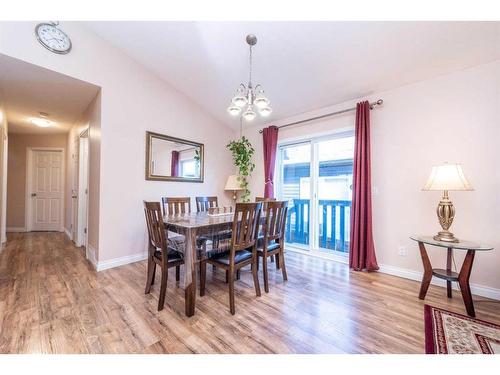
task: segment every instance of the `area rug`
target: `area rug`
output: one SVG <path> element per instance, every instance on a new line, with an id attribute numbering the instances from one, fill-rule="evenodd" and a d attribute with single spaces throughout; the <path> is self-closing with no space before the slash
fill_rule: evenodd
<path id="1" fill-rule="evenodd" d="M 500 326 L 495 324 L 427 305 L 424 308 L 425 330 L 425 349 L 427 354 L 500 354 Z"/>

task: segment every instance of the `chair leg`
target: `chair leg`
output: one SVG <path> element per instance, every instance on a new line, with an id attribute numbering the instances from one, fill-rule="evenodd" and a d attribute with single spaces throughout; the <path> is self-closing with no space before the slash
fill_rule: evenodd
<path id="1" fill-rule="evenodd" d="M 259 271 L 260 265 L 260 257 L 258 256 L 257 255 L 256 266 L 257 271 Z"/>
<path id="2" fill-rule="evenodd" d="M 178 265 L 176 266 L 175 275 L 176 281 L 179 282 L 180 280 L 180 265 Z"/>
<path id="3" fill-rule="evenodd" d="M 279 253 L 280 261 L 281 271 L 282 269 L 283 280 L 285 281 L 289 280 L 287 278 L 287 274 L 286 270 L 285 261 L 284 252 L 281 250 Z"/>
<path id="4" fill-rule="evenodd" d="M 240 274 L 240 270 L 239 268 L 236 272 L 236 280 L 240 280 L 241 272 Z"/>
<path id="5" fill-rule="evenodd" d="M 151 286 L 153 285 L 155 273 L 156 263 L 150 258 L 152 257 L 148 257 L 148 263 L 147 278 L 145 290 L 145 294 L 149 294 L 150 292 Z"/>
<path id="6" fill-rule="evenodd" d="M 275 255 L 276 259 L 276 269 L 279 270 L 280 268 L 280 258 L 279 254 L 277 254 Z"/>
<path id="7" fill-rule="evenodd" d="M 214 265 L 212 265 L 212 271 L 215 272 L 216 270 L 216 266 Z"/>
<path id="8" fill-rule="evenodd" d="M 225 282 L 228 283 L 229 281 L 229 270 L 226 270 L 226 277 Z"/>
<path id="9" fill-rule="evenodd" d="M 233 316 L 235 314 L 235 310 L 234 291 L 234 270 L 230 270 L 232 271 L 227 271 L 229 274 L 229 298 L 230 308 L 230 312 Z"/>
<path id="10" fill-rule="evenodd" d="M 168 269 L 169 268 L 165 267 L 161 269 L 161 283 L 159 299 L 158 307 L 158 311 L 159 311 L 163 310 L 164 306 L 166 292 L 168 276 Z"/>
<path id="11" fill-rule="evenodd" d="M 206 277 L 206 261 L 201 261 L 200 264 L 200 296 L 204 296 L 205 295 Z"/>
<path id="12" fill-rule="evenodd" d="M 156 263 L 153 262 L 154 266 L 153 267 L 153 275 L 151 285 L 154 285 L 155 284 L 156 268 Z"/>
<path id="13" fill-rule="evenodd" d="M 272 255 L 271 258 L 271 263 L 274 263 L 274 255 Z"/>
<path id="14" fill-rule="evenodd" d="M 259 258 L 256 254 L 252 264 L 251 269 L 253 277 L 254 285 L 256 293 L 256 296 L 261 296 L 260 285 L 259 286 L 258 273 L 258 266 Z"/>
<path id="15" fill-rule="evenodd" d="M 262 262 L 264 264 L 262 264 L 264 279 L 264 288 L 266 293 L 270 292 L 269 291 L 268 275 L 267 258 L 266 254 L 264 254 Z"/>

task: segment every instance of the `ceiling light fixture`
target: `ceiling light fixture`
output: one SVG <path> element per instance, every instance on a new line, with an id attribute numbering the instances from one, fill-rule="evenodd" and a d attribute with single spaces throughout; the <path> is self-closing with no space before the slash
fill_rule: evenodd
<path id="1" fill-rule="evenodd" d="M 53 126 L 54 123 L 51 121 L 45 118 L 32 118 L 31 117 L 30 122 L 39 127 L 45 128 Z"/>
<path id="2" fill-rule="evenodd" d="M 266 117 L 272 113 L 272 109 L 269 105 L 270 101 L 264 94 L 264 89 L 257 90 L 262 86 L 258 84 L 254 87 L 252 83 L 252 47 L 257 44 L 257 39 L 255 35 L 250 34 L 246 36 L 246 41 L 250 48 L 249 57 L 249 80 L 248 85 L 241 83 L 227 110 L 232 116 L 238 116 L 246 105 L 246 108 L 241 116 L 247 121 L 253 121 L 257 116 L 253 106 L 257 107 L 257 111 L 261 116 Z"/>

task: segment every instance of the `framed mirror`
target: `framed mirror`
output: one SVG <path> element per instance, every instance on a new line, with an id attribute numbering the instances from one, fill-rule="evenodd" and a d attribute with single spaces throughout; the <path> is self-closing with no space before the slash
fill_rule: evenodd
<path id="1" fill-rule="evenodd" d="M 203 182 L 204 176 L 204 145 L 199 143 L 147 131 L 146 134 L 146 180 L 170 181 L 191 182 Z"/>

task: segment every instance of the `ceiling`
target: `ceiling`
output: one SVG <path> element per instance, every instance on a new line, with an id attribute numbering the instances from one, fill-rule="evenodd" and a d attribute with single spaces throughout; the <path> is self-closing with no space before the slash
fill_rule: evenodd
<path id="1" fill-rule="evenodd" d="M 259 38 L 254 51 L 254 82 L 262 84 L 274 110 L 267 122 L 360 97 L 494 60 L 500 59 L 500 23 L 496 22 L 86 22 L 87 26 L 203 107 L 222 122 L 238 128 L 238 119 L 230 116 L 226 109 L 240 82 L 246 82 L 248 75 L 248 49 L 244 38 L 251 32 Z M 254 124 L 262 124 L 262 119 L 255 119 Z"/>
<path id="2" fill-rule="evenodd" d="M 44 134 L 67 132 L 85 110 L 100 89 L 93 85 L 29 63 L 0 54 L 0 88 L 3 93 L 9 133 Z M 31 123 L 29 119 L 39 117 L 39 112 L 45 112 L 49 114 L 48 120 L 55 122 L 55 126 L 47 128 L 41 128 Z"/>

